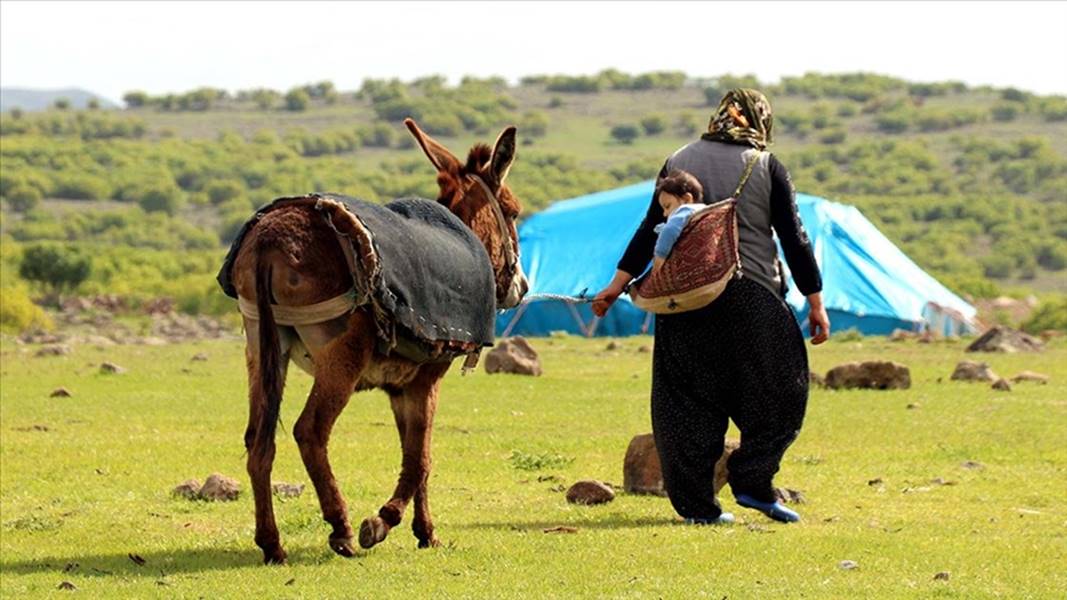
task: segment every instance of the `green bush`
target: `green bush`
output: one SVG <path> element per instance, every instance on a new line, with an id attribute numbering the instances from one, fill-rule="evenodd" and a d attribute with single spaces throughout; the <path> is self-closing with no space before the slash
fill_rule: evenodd
<path id="1" fill-rule="evenodd" d="M 310 103 L 310 96 L 303 88 L 294 88 L 285 95 L 285 108 L 290 111 L 299 112 L 306 110 Z"/>
<path id="2" fill-rule="evenodd" d="M 1036 334 L 1048 330 L 1057 330 L 1067 332 L 1067 295 L 1062 295 L 1057 298 L 1045 301 L 1038 306 L 1026 321 L 1022 323 L 1021 328 L 1029 333 Z"/>
<path id="3" fill-rule="evenodd" d="M 146 92 L 139 91 L 130 91 L 123 95 L 123 100 L 126 104 L 128 108 L 139 108 L 147 105 L 149 101 L 149 96 Z"/>
<path id="4" fill-rule="evenodd" d="M 547 133 L 549 123 L 549 119 L 544 113 L 533 111 L 524 114 L 518 125 L 518 132 L 520 136 L 525 136 L 531 138 L 539 138 L 544 137 Z"/>
<path id="5" fill-rule="evenodd" d="M 53 321 L 45 311 L 31 300 L 24 285 L 9 285 L 5 284 L 0 290 L 0 330 L 9 333 L 19 333 L 31 329 L 53 330 L 54 326 Z"/>
<path id="6" fill-rule="evenodd" d="M 25 280 L 38 282 L 50 287 L 55 293 L 74 289 L 89 277 L 91 270 L 91 260 L 80 251 L 70 246 L 63 246 L 52 244 L 35 244 L 25 248 L 19 264 L 19 275 Z"/>
<path id="7" fill-rule="evenodd" d="M 994 120 L 1000 122 L 1009 122 L 1015 120 L 1020 112 L 1020 110 L 1017 103 L 1002 102 L 993 106 L 991 110 L 991 114 Z"/>
<path id="8" fill-rule="evenodd" d="M 39 190 L 33 187 L 27 186 L 20 186 L 9 191 L 5 196 L 5 198 L 11 210 L 21 213 L 26 213 L 38 207 L 40 204 L 42 196 Z"/>
<path id="9" fill-rule="evenodd" d="M 51 195 L 58 198 L 80 200 L 94 200 L 107 199 L 111 197 L 111 190 L 106 180 L 93 175 L 76 173 L 61 173 L 54 179 Z"/>
<path id="10" fill-rule="evenodd" d="M 145 212 L 161 212 L 172 216 L 181 208 L 183 199 L 181 190 L 174 185 L 160 184 L 152 184 L 138 190 L 136 194 L 136 202 Z"/>
<path id="11" fill-rule="evenodd" d="M 652 136 L 662 133 L 666 128 L 666 118 L 662 115 L 649 115 L 640 120 L 640 124 L 642 129 L 646 135 Z"/>
<path id="12" fill-rule="evenodd" d="M 217 180 L 211 182 L 205 187 L 205 191 L 211 204 L 218 205 L 234 199 L 242 197 L 244 194 L 245 186 L 240 182 L 232 180 Z"/>
<path id="13" fill-rule="evenodd" d="M 622 144 L 631 144 L 640 134 L 638 127 L 633 125 L 625 124 L 615 126 L 611 129 L 610 134 L 613 139 Z"/>

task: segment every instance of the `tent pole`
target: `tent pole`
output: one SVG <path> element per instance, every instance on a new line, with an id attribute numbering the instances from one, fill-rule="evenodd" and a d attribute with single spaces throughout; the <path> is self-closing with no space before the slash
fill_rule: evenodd
<path id="1" fill-rule="evenodd" d="M 651 325 L 653 317 L 653 313 L 647 312 L 644 319 L 640 330 L 642 334 L 647 334 Z"/>
<path id="2" fill-rule="evenodd" d="M 529 306 L 529 303 L 523 303 L 515 313 L 513 317 L 505 328 L 500 337 L 508 337 L 511 332 L 523 315 Z"/>
<path id="3" fill-rule="evenodd" d="M 584 337 L 590 337 L 589 331 L 576 308 L 573 304 L 569 303 L 565 303 L 577 323 L 580 330 Z"/>

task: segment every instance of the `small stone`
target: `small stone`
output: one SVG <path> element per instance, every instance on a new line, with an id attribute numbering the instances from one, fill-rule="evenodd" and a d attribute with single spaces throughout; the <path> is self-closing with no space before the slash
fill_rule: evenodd
<path id="1" fill-rule="evenodd" d="M 650 346 L 646 345 L 642 345 L 637 348 L 637 352 L 640 353 L 650 353 L 652 352 L 652 348 Z"/>
<path id="2" fill-rule="evenodd" d="M 1047 375 L 1027 370 L 1022 372 L 1011 378 L 1011 382 L 1015 383 L 1019 383 L 1024 381 L 1033 382 L 1041 384 L 1047 384 L 1051 378 Z"/>
<path id="3" fill-rule="evenodd" d="M 868 486 L 874 486 L 879 485 L 883 483 L 883 479 L 881 478 L 876 478 L 869 480 L 867 483 Z"/>
<path id="4" fill-rule="evenodd" d="M 983 464 L 972 460 L 968 460 L 962 463 L 961 462 L 961 467 L 971 470 L 980 470 L 985 468 Z"/>
<path id="5" fill-rule="evenodd" d="M 305 488 L 304 483 L 296 484 L 281 482 L 276 482 L 272 484 L 272 491 L 274 495 L 283 498 L 296 498 L 301 495 Z"/>
<path id="6" fill-rule="evenodd" d="M 207 354 L 201 352 L 194 355 L 191 359 L 191 361 L 196 362 L 205 362 L 209 360 Z"/>
<path id="7" fill-rule="evenodd" d="M 78 589 L 74 584 L 68 581 L 62 581 L 57 587 L 57 589 L 61 590 L 74 591 Z"/>
<path id="8" fill-rule="evenodd" d="M 64 387 L 59 387 L 52 391 L 49 396 L 53 398 L 60 397 L 68 398 L 72 396 L 70 391 Z"/>
<path id="9" fill-rule="evenodd" d="M 828 371 L 825 378 L 826 386 L 832 389 L 850 389 L 854 388 L 867 389 L 909 389 L 911 383 L 909 370 L 907 366 L 891 361 L 866 361 L 864 362 L 853 362 L 840 365 Z"/>
<path id="10" fill-rule="evenodd" d="M 905 407 L 909 410 L 913 410 L 921 408 L 921 404 L 916 402 L 917 403 L 910 403 Z"/>
<path id="11" fill-rule="evenodd" d="M 202 486 L 197 479 L 190 479 L 177 486 L 172 491 L 172 495 L 190 500 L 195 500 L 200 498 L 199 493 Z"/>
<path id="12" fill-rule="evenodd" d="M 605 349 L 605 350 L 610 351 L 615 351 L 620 349 L 620 344 L 612 339 L 607 345 Z"/>
<path id="13" fill-rule="evenodd" d="M 63 344 L 50 344 L 40 348 L 35 354 L 36 357 L 59 356 L 65 356 L 70 354 L 71 350 L 70 346 Z"/>
<path id="14" fill-rule="evenodd" d="M 840 569 L 847 570 L 854 570 L 859 567 L 858 563 L 852 560 L 843 560 L 838 565 Z"/>
<path id="15" fill-rule="evenodd" d="M 992 370 L 987 363 L 972 361 L 961 361 L 956 366 L 950 378 L 951 380 L 972 381 L 983 381 L 994 382 L 999 378 Z"/>
<path id="16" fill-rule="evenodd" d="M 939 581 L 949 581 L 950 577 L 950 573 L 946 571 L 942 571 L 935 574 L 932 580 Z"/>
<path id="17" fill-rule="evenodd" d="M 126 372 L 126 369 L 114 363 L 110 362 L 103 362 L 100 367 L 100 372 L 104 374 L 121 374 Z"/>
<path id="18" fill-rule="evenodd" d="M 238 481 L 215 472 L 209 476 L 202 487 L 199 491 L 200 498 L 210 501 L 231 501 L 236 499 L 240 493 Z"/>
<path id="19" fill-rule="evenodd" d="M 602 482 L 590 480 L 584 480 L 576 483 L 567 490 L 566 497 L 567 501 L 574 504 L 591 505 L 606 503 L 615 499 L 615 493 L 613 489 Z"/>
<path id="20" fill-rule="evenodd" d="M 993 383 L 991 387 L 993 390 L 1004 391 L 1011 391 L 1011 385 L 1007 380 L 1003 378 L 999 378 Z"/>

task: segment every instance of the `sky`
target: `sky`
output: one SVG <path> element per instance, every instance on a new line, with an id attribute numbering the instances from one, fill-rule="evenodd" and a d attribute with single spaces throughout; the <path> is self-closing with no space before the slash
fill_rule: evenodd
<path id="1" fill-rule="evenodd" d="M 357 90 L 364 78 L 414 78 L 438 73 L 454 82 L 464 75 L 499 75 L 513 81 L 530 74 L 592 74 L 609 67 L 633 73 L 657 70 L 681 70 L 694 77 L 751 73 L 768 82 L 811 71 L 830 73 L 862 71 L 896 76 L 912 81 L 960 80 L 970 85 L 1010 86 L 1044 94 L 1067 94 L 1067 2 L 765 2 L 751 3 L 717 2 L 404 2 L 382 3 L 303 2 L 31 2 L 0 0 L 0 86 L 54 89 L 77 86 L 115 100 L 134 88 L 157 94 L 210 86 L 232 90 L 265 87 L 280 89 L 330 79 L 341 90 Z"/>

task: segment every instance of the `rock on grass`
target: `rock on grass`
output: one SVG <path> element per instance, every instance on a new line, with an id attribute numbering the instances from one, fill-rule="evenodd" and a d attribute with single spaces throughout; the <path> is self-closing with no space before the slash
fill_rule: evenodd
<path id="1" fill-rule="evenodd" d="M 240 493 L 239 483 L 234 479 L 230 478 L 218 473 L 213 473 L 208 477 L 203 486 L 199 491 L 200 498 L 209 501 L 231 501 L 236 499 Z"/>
<path id="2" fill-rule="evenodd" d="M 121 374 L 126 372 L 126 369 L 114 363 L 110 362 L 103 362 L 100 367 L 100 372 L 104 374 Z"/>
<path id="3" fill-rule="evenodd" d="M 576 483 L 567 491 L 566 496 L 568 502 L 576 504 L 587 505 L 603 504 L 614 500 L 615 496 L 614 490 L 609 486 L 602 482 L 590 480 L 584 480 Z"/>

